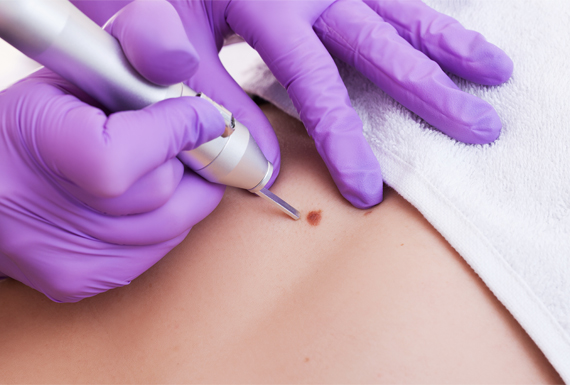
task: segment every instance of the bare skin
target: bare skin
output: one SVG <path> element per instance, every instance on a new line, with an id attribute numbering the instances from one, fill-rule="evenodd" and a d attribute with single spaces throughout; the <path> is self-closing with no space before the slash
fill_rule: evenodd
<path id="1" fill-rule="evenodd" d="M 270 106 L 263 106 L 282 143 L 282 172 L 272 190 L 302 211 L 304 217 L 297 223 L 247 192 L 229 189 L 217 210 L 194 229 L 182 244 L 130 285 L 74 304 L 54 304 L 42 295 L 11 279 L 0 283 L 0 371 L 3 382 L 57 382 L 156 383 L 194 382 L 443 383 L 563 383 L 537 347 L 466 263 L 420 214 L 394 191 L 386 187 L 384 203 L 370 210 L 356 210 L 340 196 L 301 124 Z"/>

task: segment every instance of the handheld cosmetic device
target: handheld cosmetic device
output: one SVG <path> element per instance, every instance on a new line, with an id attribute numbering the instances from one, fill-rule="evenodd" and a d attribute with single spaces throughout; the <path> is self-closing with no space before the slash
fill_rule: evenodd
<path id="1" fill-rule="evenodd" d="M 294 219 L 299 219 L 299 212 L 265 188 L 273 173 L 273 166 L 264 156 L 247 128 L 236 120 L 230 112 L 203 94 L 197 93 L 182 83 L 166 87 L 154 84 L 146 80 L 130 65 L 117 40 L 92 21 L 67 0 L 0 0 L 0 37 L 29 57 L 57 73 L 89 94 L 111 111 L 140 109 L 164 99 L 183 96 L 201 97 L 212 103 L 224 117 L 226 129 L 223 135 L 192 150 L 180 152 L 178 159 L 204 178 L 212 182 L 245 189 L 262 197 L 274 204 Z"/>

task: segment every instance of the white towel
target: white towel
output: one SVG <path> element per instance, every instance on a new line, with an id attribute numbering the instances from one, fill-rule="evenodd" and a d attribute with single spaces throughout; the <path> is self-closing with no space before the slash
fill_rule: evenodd
<path id="1" fill-rule="evenodd" d="M 377 88 L 352 68 L 338 62 L 339 70 L 347 86 L 353 105 L 363 120 L 365 134 L 381 165 L 385 181 L 416 207 L 476 271 L 490 289 L 509 310 L 540 348 L 566 382 L 570 383 L 570 116 L 570 0 L 428 0 L 428 5 L 459 20 L 466 27 L 483 33 L 487 39 L 506 51 L 514 62 L 514 75 L 507 84 L 497 87 L 481 86 L 453 77 L 460 88 L 490 102 L 496 109 L 503 122 L 501 137 L 491 145 L 467 145 L 459 143 L 432 129 Z M 246 91 L 259 95 L 298 117 L 284 90 L 259 59 L 250 60 L 248 66 L 244 66 L 244 49 L 233 46 L 224 51 L 223 62 L 242 64 L 231 71 Z"/>

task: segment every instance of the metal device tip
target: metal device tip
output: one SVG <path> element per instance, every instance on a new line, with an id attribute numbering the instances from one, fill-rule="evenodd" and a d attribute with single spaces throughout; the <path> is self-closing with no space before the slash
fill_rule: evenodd
<path id="1" fill-rule="evenodd" d="M 263 188 L 255 193 L 261 197 L 275 205 L 284 212 L 288 215 L 295 220 L 300 220 L 300 214 L 298 210 L 297 210 L 267 189 Z"/>

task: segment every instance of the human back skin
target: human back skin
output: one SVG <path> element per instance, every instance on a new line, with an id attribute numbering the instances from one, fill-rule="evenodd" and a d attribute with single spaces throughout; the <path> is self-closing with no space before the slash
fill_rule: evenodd
<path id="1" fill-rule="evenodd" d="M 370 210 L 357 210 L 341 197 L 302 125 L 268 104 L 262 107 L 277 132 L 282 151 L 282 171 L 272 190 L 304 213 L 297 223 L 250 193 L 229 188 L 218 208 L 192 230 L 179 246 L 131 284 L 72 304 L 56 304 L 37 292 L 11 279 L 0 283 L 0 369 L 3 382 L 161 382 L 206 382 L 433 383 L 563 383 L 537 347 L 465 262 L 411 205 L 387 187 L 384 202 Z"/>

